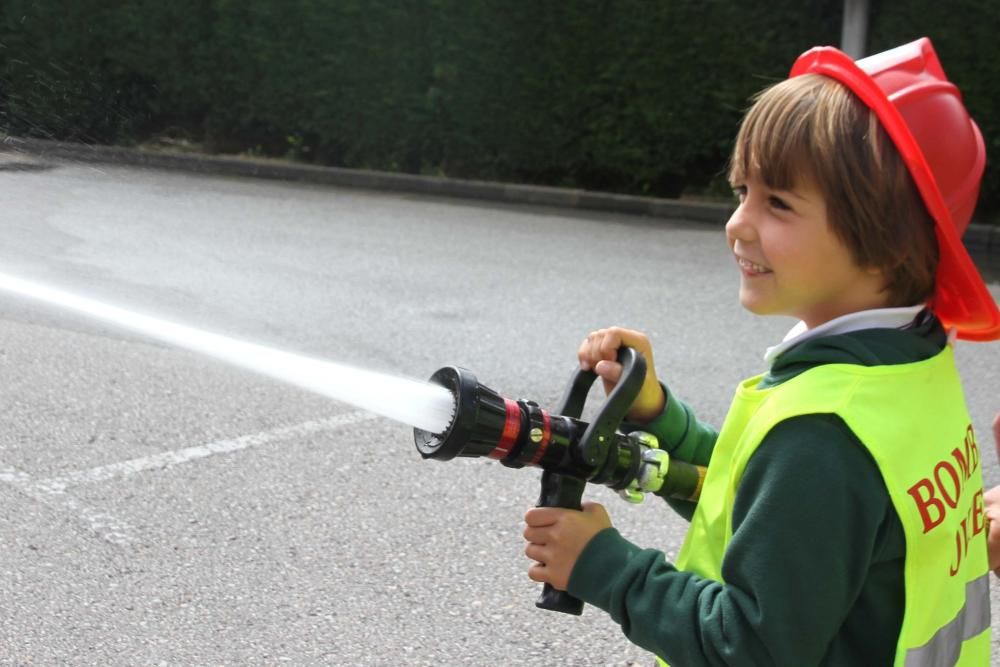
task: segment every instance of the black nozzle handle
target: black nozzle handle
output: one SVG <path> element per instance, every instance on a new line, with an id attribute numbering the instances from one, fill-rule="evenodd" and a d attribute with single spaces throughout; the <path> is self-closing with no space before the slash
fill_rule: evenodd
<path id="1" fill-rule="evenodd" d="M 622 365 L 622 372 L 619 382 L 609 395 L 605 407 L 614 406 L 614 412 L 624 415 L 638 394 L 644 380 L 646 367 L 645 360 L 639 352 L 630 347 L 623 346 L 618 349 L 617 361 Z M 555 414 L 576 418 L 580 418 L 591 387 L 598 377 L 594 371 L 577 368 L 571 377 L 561 400 L 555 410 Z"/>
<path id="2" fill-rule="evenodd" d="M 544 469 L 541 480 L 541 491 L 538 507 L 559 507 L 578 510 L 582 509 L 581 503 L 586 481 L 579 478 L 550 471 Z M 543 588 L 542 594 L 536 602 L 536 606 L 542 609 L 576 615 L 582 615 L 584 602 L 564 591 L 559 590 L 546 583 Z"/>
<path id="3" fill-rule="evenodd" d="M 586 463 L 598 467 L 602 453 L 606 454 L 608 445 L 618 426 L 638 394 L 645 377 L 646 366 L 644 358 L 635 349 L 624 346 L 618 350 L 618 362 L 622 364 L 622 376 L 591 424 L 587 428 L 578 446 Z M 586 483 L 585 479 L 544 469 L 541 481 L 540 507 L 558 507 L 581 510 L 581 502 Z M 580 417 L 591 386 L 598 376 L 594 372 L 577 369 L 571 379 L 557 413 L 564 416 L 576 418 Z M 583 602 L 564 591 L 560 591 L 546 584 L 536 606 L 543 609 L 578 615 L 582 614 Z"/>
<path id="4" fill-rule="evenodd" d="M 622 374 L 617 384 L 612 390 L 584 433 L 578 445 L 578 451 L 585 464 L 599 466 L 603 464 L 608 452 L 608 447 L 613 437 L 639 393 L 644 382 L 647 368 L 644 357 L 634 348 L 622 346 L 618 351 L 618 361 L 622 366 Z"/>
<path id="5" fill-rule="evenodd" d="M 598 377 L 594 371 L 584 370 L 578 367 L 572 375 L 561 400 L 555 408 L 554 413 L 560 415 L 578 419 L 582 414 L 583 409 L 591 387 Z"/>

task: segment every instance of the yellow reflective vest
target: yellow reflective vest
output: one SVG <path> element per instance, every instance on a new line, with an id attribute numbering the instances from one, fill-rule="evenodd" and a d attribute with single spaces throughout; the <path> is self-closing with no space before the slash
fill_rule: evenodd
<path id="1" fill-rule="evenodd" d="M 980 455 L 964 398 L 950 345 L 940 353 L 927 360 L 907 364 L 867 367 L 849 364 L 832 364 L 815 367 L 777 386 L 758 390 L 760 376 L 741 382 L 714 449 L 700 498 L 676 566 L 722 583 L 721 564 L 732 533 L 732 516 L 736 492 L 747 463 L 767 433 L 779 422 L 801 414 L 837 414 L 867 448 L 879 469 L 905 533 L 905 608 L 894 665 L 912 667 L 990 664 L 990 614 L 987 548 Z"/>

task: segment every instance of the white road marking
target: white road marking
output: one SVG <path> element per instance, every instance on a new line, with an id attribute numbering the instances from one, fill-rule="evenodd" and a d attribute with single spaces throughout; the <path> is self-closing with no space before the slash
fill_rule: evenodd
<path id="1" fill-rule="evenodd" d="M 25 495 L 44 505 L 60 512 L 78 517 L 94 535 L 107 542 L 117 545 L 125 545 L 134 541 L 131 536 L 132 528 L 125 522 L 106 512 L 101 511 L 68 494 L 61 490 L 57 490 L 32 478 L 29 474 L 10 466 L 0 466 L 0 481 L 9 484 Z"/>
<path id="2" fill-rule="evenodd" d="M 74 472 L 38 481 L 37 485 L 47 487 L 53 491 L 61 491 L 74 486 L 104 481 L 110 479 L 129 476 L 141 472 L 168 468 L 218 454 L 233 452 L 264 444 L 308 435 L 378 418 L 375 414 L 362 411 L 353 411 L 324 419 L 310 421 L 295 425 L 177 450 L 173 450 Z"/>
<path id="3" fill-rule="evenodd" d="M 88 505 L 67 492 L 72 487 L 126 477 L 143 472 L 167 469 L 216 455 L 234 452 L 265 444 L 301 437 L 379 418 L 377 415 L 364 411 L 353 411 L 326 418 L 211 443 L 174 450 L 82 470 L 51 478 L 35 479 L 29 474 L 11 466 L 0 464 L 0 483 L 6 483 L 35 500 L 54 509 L 77 516 L 99 538 L 112 544 L 121 545 L 135 542 L 134 531 L 127 523 Z"/>

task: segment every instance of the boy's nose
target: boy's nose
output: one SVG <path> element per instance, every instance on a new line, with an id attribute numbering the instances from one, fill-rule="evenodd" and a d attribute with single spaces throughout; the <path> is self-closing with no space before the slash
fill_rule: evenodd
<path id="1" fill-rule="evenodd" d="M 725 228 L 727 237 L 733 239 L 750 240 L 754 237 L 753 226 L 750 221 L 747 212 L 745 204 L 740 204 L 732 214 L 726 224 Z"/>

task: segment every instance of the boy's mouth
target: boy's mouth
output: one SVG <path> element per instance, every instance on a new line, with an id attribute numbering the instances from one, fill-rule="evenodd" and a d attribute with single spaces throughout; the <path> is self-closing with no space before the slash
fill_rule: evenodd
<path id="1" fill-rule="evenodd" d="M 750 261 L 738 255 L 736 255 L 737 262 L 743 272 L 752 275 L 758 275 L 773 272 L 768 268 Z"/>

